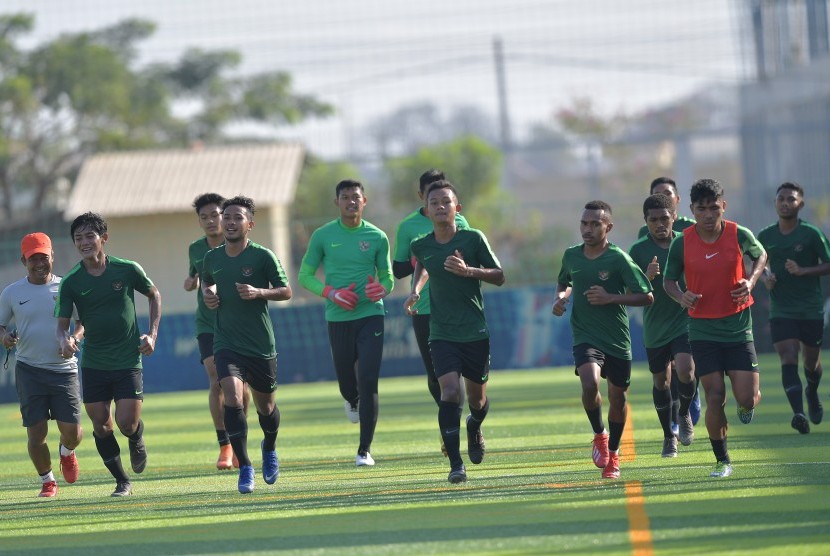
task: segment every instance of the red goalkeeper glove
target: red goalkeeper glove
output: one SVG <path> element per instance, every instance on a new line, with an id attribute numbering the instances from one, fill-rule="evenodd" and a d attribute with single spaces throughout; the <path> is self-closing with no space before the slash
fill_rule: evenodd
<path id="1" fill-rule="evenodd" d="M 384 286 L 379 282 L 375 281 L 374 277 L 370 276 L 368 278 L 368 282 L 365 288 L 366 297 L 373 302 L 376 302 L 380 300 L 388 294 L 388 292 Z"/>
<path id="2" fill-rule="evenodd" d="M 354 310 L 359 300 L 358 294 L 354 292 L 356 285 L 354 282 L 347 288 L 336 289 L 327 285 L 322 292 L 323 296 L 329 299 L 342 308 L 349 311 Z"/>

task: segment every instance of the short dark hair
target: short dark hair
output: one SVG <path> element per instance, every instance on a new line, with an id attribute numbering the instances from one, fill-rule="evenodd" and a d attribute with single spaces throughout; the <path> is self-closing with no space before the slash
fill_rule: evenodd
<path id="1" fill-rule="evenodd" d="M 232 198 L 224 200 L 221 205 L 222 212 L 228 207 L 231 206 L 240 206 L 248 210 L 251 217 L 255 214 L 255 203 L 251 198 L 239 195 Z"/>
<path id="2" fill-rule="evenodd" d="M 427 200 L 432 191 L 443 189 L 450 189 L 458 201 L 458 193 L 456 189 L 452 183 L 445 179 L 441 179 L 430 183 L 426 195 Z"/>
<path id="3" fill-rule="evenodd" d="M 692 186 L 690 190 L 690 200 L 692 204 L 709 199 L 716 201 L 722 198 L 724 194 L 723 186 L 716 180 L 708 178 L 704 178 L 696 181 Z"/>
<path id="4" fill-rule="evenodd" d="M 798 193 L 803 197 L 804 195 L 804 191 L 803 187 L 799 184 L 795 182 L 784 182 L 778 187 L 776 191 L 776 195 L 783 189 L 788 189 L 794 191 Z"/>
<path id="5" fill-rule="evenodd" d="M 356 180 L 346 179 L 341 181 L 337 184 L 335 189 L 336 197 L 338 197 L 343 189 L 360 188 L 361 193 L 365 193 L 364 187 L 362 183 Z"/>
<path id="6" fill-rule="evenodd" d="M 646 198 L 643 204 L 643 215 L 647 218 L 649 209 L 667 209 L 673 213 L 675 209 L 674 204 L 671 198 L 662 194 L 653 194 Z"/>
<path id="7" fill-rule="evenodd" d="M 652 181 L 650 185 L 649 194 L 653 193 L 655 187 L 659 185 L 666 184 L 671 186 L 674 190 L 675 194 L 677 194 L 677 189 L 676 182 L 672 179 L 668 177 L 663 176 L 656 178 Z"/>
<path id="8" fill-rule="evenodd" d="M 602 210 L 606 212 L 610 215 L 612 214 L 612 210 L 611 206 L 607 202 L 600 200 L 592 200 L 587 203 L 584 207 L 585 210 Z"/>
<path id="9" fill-rule="evenodd" d="M 196 197 L 193 202 L 192 206 L 194 207 L 196 213 L 198 214 L 201 209 L 206 205 L 215 204 L 220 207 L 225 200 L 224 197 L 216 193 L 206 193 Z"/>
<path id="10" fill-rule="evenodd" d="M 442 171 L 432 168 L 422 174 L 419 179 L 419 189 L 421 193 L 424 193 L 426 187 L 434 182 L 441 180 L 447 180 L 445 175 Z"/>
<path id="11" fill-rule="evenodd" d="M 73 220 L 70 227 L 70 237 L 74 239 L 74 234 L 77 229 L 82 228 L 88 228 L 100 236 L 106 234 L 108 229 L 107 224 L 103 217 L 100 214 L 92 212 L 87 212 L 80 215 Z"/>

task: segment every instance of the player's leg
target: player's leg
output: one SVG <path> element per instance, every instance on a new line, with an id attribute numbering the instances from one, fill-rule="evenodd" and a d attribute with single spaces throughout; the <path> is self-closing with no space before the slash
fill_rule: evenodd
<path id="1" fill-rule="evenodd" d="M 605 363 L 605 356 L 601 351 L 587 344 L 580 344 L 573 347 L 573 352 L 575 364 L 575 374 L 580 378 L 582 404 L 594 434 L 592 445 L 592 459 L 596 466 L 604 469 L 608 462 L 608 444 L 609 434 L 604 425 L 602 413 L 602 397 L 599 390 L 599 384 L 601 376 L 601 365 Z"/>
<path id="2" fill-rule="evenodd" d="M 383 349 L 384 317 L 380 315 L 375 315 L 354 322 L 357 329 L 356 341 L 357 361 L 356 373 L 358 394 L 359 399 L 360 439 L 356 459 L 356 466 L 371 466 L 375 463 L 371 455 L 371 448 L 379 412 L 378 385 Z"/>
<path id="3" fill-rule="evenodd" d="M 672 360 L 670 364 L 669 381 L 671 400 L 671 429 L 674 437 L 679 434 L 679 411 L 680 401 L 678 385 L 679 386 L 678 372 L 676 367 L 676 363 Z"/>
<path id="4" fill-rule="evenodd" d="M 345 409 L 347 417 L 353 423 L 358 423 L 360 419 L 359 414 L 359 395 L 357 379 L 357 362 L 356 329 L 355 321 L 345 321 L 343 322 L 328 322 L 328 331 L 333 362 L 340 393 L 345 401 Z"/>
<path id="5" fill-rule="evenodd" d="M 798 320 L 783 318 L 772 318 L 769 322 L 771 338 L 775 349 L 779 357 L 781 368 L 781 382 L 793 414 L 791 425 L 794 429 L 803 434 L 809 433 L 809 423 L 805 414 L 803 404 L 803 386 L 799 374 L 799 356 L 800 346 L 798 330 Z"/>
<path id="6" fill-rule="evenodd" d="M 675 457 L 677 453 L 676 442 L 670 442 L 674 437 L 672 426 L 672 395 L 671 384 L 672 380 L 671 367 L 672 360 L 670 346 L 665 345 L 657 348 L 646 348 L 649 368 L 653 381 L 652 394 L 654 406 L 662 429 L 664 438 L 662 454 L 663 457 Z"/>
<path id="7" fill-rule="evenodd" d="M 424 366 L 426 372 L 428 389 L 436 404 L 439 404 L 441 400 L 441 393 L 440 386 L 437 379 L 429 350 L 429 344 L 428 340 L 429 334 L 430 314 L 423 315 L 412 315 L 412 326 L 418 347 Z"/>
<path id="8" fill-rule="evenodd" d="M 731 381 L 733 394 L 737 403 L 737 413 L 740 421 L 745 424 L 750 423 L 753 417 L 755 408 L 760 401 L 761 397 L 759 385 L 758 365 L 757 358 L 753 342 L 741 342 L 733 344 L 729 344 L 725 352 L 724 364 Z"/>
<path id="9" fill-rule="evenodd" d="M 724 377 L 722 356 L 722 347 L 719 343 L 710 341 L 692 341 L 691 348 L 695 363 L 695 370 L 703 388 L 707 406 L 704 418 L 710 442 L 716 461 L 716 466 L 709 476 L 718 477 L 725 477 L 731 475 L 732 469 L 727 444 L 727 433 L 728 425 L 724 408 L 726 401 L 725 381 Z"/>
<path id="10" fill-rule="evenodd" d="M 601 474 L 605 478 L 616 478 L 620 477 L 619 460 L 619 453 L 622 436 L 628 415 L 627 392 L 630 383 L 631 369 L 631 361 L 610 356 L 606 356 L 606 360 L 602 370 L 607 381 L 609 408 L 608 414 L 609 430 L 608 447 L 609 459 Z"/>
<path id="11" fill-rule="evenodd" d="M 800 321 L 800 338 L 802 347 L 805 375 L 807 385 L 805 389 L 805 396 L 807 400 L 809 418 L 815 424 L 821 423 L 823 416 L 823 408 L 818 393 L 818 388 L 823 372 L 820 360 L 821 347 L 824 329 L 822 320 Z"/>
<path id="12" fill-rule="evenodd" d="M 67 483 L 75 483 L 78 477 L 79 468 L 75 450 L 82 440 L 80 386 L 77 373 L 57 373 L 51 376 L 51 386 L 50 411 L 52 416 L 55 420 L 60 434 L 59 451 L 59 457 L 61 472 Z"/>
<path id="13" fill-rule="evenodd" d="M 263 433 L 263 439 L 261 443 L 262 467 L 263 480 L 268 484 L 274 484 L 279 476 L 279 466 L 276 448 L 276 443 L 280 421 L 280 414 L 275 397 L 277 386 L 276 359 L 262 359 L 246 357 L 249 362 L 246 376 L 255 407 L 257 411 L 260 427 Z M 243 398 L 247 394 L 243 392 Z"/>
<path id="14" fill-rule="evenodd" d="M 141 369 L 131 369 L 124 371 L 118 371 L 116 375 L 117 382 L 115 386 L 115 422 L 121 433 L 128 438 L 128 445 L 132 470 L 136 473 L 142 473 L 147 464 L 147 453 L 143 436 L 144 426 L 141 416 L 143 397 L 143 374 Z"/>
<path id="15" fill-rule="evenodd" d="M 459 401 L 461 397 L 459 377 L 463 368 L 463 362 L 455 343 L 442 340 L 430 341 L 430 350 L 441 389 L 441 401 L 438 408 L 438 421 L 440 433 L 447 451 L 451 469 L 448 479 L 450 483 L 458 483 L 466 481 L 466 470 L 460 452 L 460 420 Z"/>
<path id="16" fill-rule="evenodd" d="M 245 466 L 251 467 L 251 462 L 247 450 L 248 425 L 243 410 L 244 363 L 240 359 L 239 355 L 229 350 L 221 350 L 215 354 L 217 373 L 223 393 L 224 403 L 224 424 L 235 455 L 240 463 L 240 469 Z"/>
<path id="17" fill-rule="evenodd" d="M 682 351 L 676 351 L 673 356 L 678 373 L 678 390 L 680 397 L 680 405 L 678 413 L 678 440 L 686 447 L 694 441 L 694 424 L 695 420 L 692 414 L 692 410 L 695 398 L 699 397 L 698 392 L 694 361 L 688 345 L 688 340 L 685 340 L 685 346 Z"/>
<path id="18" fill-rule="evenodd" d="M 467 418 L 466 423 L 468 446 L 468 455 L 472 463 L 477 464 L 482 463 L 485 453 L 485 441 L 481 426 L 486 417 L 489 410 L 489 400 L 486 394 L 486 386 L 489 379 L 490 365 L 490 343 L 488 338 L 472 342 L 459 343 L 458 347 L 463 361 L 462 377 L 459 385 L 459 389 L 462 382 L 465 386 L 470 413 Z"/>
<path id="19" fill-rule="evenodd" d="M 93 425 L 93 435 L 97 450 L 104 464 L 116 480 L 116 488 L 112 496 L 125 496 L 131 494 L 131 486 L 130 479 L 124 470 L 120 456 L 120 449 L 117 439 L 114 434 L 114 424 L 111 412 L 111 407 L 115 391 L 113 371 L 106 371 L 84 368 L 82 385 L 85 410 Z"/>
<path id="20" fill-rule="evenodd" d="M 27 430 L 27 451 L 32 462 L 41 479 L 42 487 L 39 497 L 54 497 L 57 493 L 57 483 L 53 473 L 50 454 L 47 442 L 49 411 L 49 396 L 41 379 L 44 375 L 41 370 L 18 361 L 15 367 L 15 386 L 17 391 L 23 425 Z"/>

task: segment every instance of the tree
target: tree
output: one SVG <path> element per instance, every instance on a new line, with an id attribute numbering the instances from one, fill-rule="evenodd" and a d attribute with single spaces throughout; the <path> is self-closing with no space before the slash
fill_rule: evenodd
<path id="1" fill-rule="evenodd" d="M 145 20 L 130 19 L 99 30 L 64 35 L 26 52 L 15 45 L 20 36 L 32 30 L 35 22 L 30 15 L 0 15 L 0 192 L 3 196 L 2 207 L 7 217 L 12 214 L 12 196 L 22 191 L 30 192 L 32 212 L 41 211 L 47 194 L 59 179 L 75 174 L 86 156 L 96 151 L 159 147 L 183 147 L 195 141 L 220 142 L 228 124 L 249 121 L 276 126 L 289 125 L 313 116 L 327 116 L 333 108 L 309 96 L 295 94 L 289 73 L 273 72 L 244 77 L 228 77 L 228 73 L 240 64 L 240 55 L 233 51 L 188 50 L 173 64 L 136 65 L 138 44 L 152 35 L 156 25 Z M 175 109 L 186 102 L 191 113 L 182 116 Z"/>

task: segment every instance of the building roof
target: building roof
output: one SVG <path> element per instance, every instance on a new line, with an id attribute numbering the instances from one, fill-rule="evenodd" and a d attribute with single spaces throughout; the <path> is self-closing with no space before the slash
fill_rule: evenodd
<path id="1" fill-rule="evenodd" d="M 107 217 L 149 214 L 191 212 L 193 199 L 202 193 L 213 192 L 229 197 L 241 194 L 252 198 L 258 206 L 284 205 L 292 202 L 304 159 L 304 147 L 297 143 L 281 144 L 236 145 L 176 150 L 137 151 L 96 154 L 86 160 L 71 192 L 64 214 L 68 219 L 88 211 L 98 212 Z"/>

